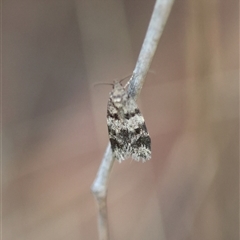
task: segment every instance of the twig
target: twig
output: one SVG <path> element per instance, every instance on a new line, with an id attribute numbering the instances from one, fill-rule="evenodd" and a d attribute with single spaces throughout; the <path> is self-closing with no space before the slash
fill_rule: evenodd
<path id="1" fill-rule="evenodd" d="M 142 88 L 147 72 L 148 72 L 159 41 L 172 6 L 175 0 L 156 0 L 156 1 L 152 15 L 146 35 L 140 52 L 136 66 L 133 72 L 133 75 L 130 81 L 128 91 L 130 96 L 136 99 L 140 92 Z"/>
<path id="2" fill-rule="evenodd" d="M 160 38 L 172 6 L 175 0 L 156 0 L 156 1 L 152 15 L 146 35 L 139 55 L 137 63 L 132 76 L 129 82 L 128 93 L 132 98 L 136 99 L 140 92 L 142 88 L 145 78 L 150 66 Z M 95 197 L 97 201 L 99 210 L 98 217 L 99 240 L 108 240 L 108 232 L 107 205 L 107 193 L 108 181 L 111 170 L 113 166 L 114 160 L 112 157 L 112 153 L 111 148 L 109 143 L 103 158 L 96 177 L 91 188 L 92 192 Z"/>

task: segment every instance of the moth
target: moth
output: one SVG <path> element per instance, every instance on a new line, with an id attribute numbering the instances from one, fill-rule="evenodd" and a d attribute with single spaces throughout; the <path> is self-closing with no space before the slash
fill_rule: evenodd
<path id="1" fill-rule="evenodd" d="M 133 98 L 129 96 L 126 89 L 127 85 L 124 87 L 120 81 L 115 80 L 112 84 L 113 88 L 109 95 L 109 98 L 107 108 L 107 123 L 110 143 L 114 158 L 120 162 L 130 157 L 135 160 L 144 162 L 151 158 L 151 140 L 148 132 L 146 126 L 144 119 L 138 107 L 136 102 Z"/>

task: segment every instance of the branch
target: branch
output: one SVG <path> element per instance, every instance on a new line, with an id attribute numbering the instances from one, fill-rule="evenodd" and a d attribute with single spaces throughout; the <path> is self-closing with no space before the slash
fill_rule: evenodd
<path id="1" fill-rule="evenodd" d="M 175 0 L 156 0 L 156 1 L 150 22 L 147 31 L 140 53 L 137 62 L 135 69 L 134 69 L 132 78 L 130 80 L 128 91 L 129 95 L 136 100 L 138 95 L 139 95 L 143 85 L 146 75 L 148 72 L 159 41 L 161 35 L 163 31 L 165 25 L 172 6 Z"/>
<path id="2" fill-rule="evenodd" d="M 148 72 L 155 52 L 169 14 L 174 1 L 175 0 L 156 0 L 156 1 L 152 15 L 146 35 L 138 58 L 137 63 L 132 76 L 129 82 L 128 94 L 136 100 L 142 88 L 147 72 Z M 111 148 L 109 143 L 106 150 L 105 154 L 103 158 L 96 177 L 91 188 L 92 192 L 96 199 L 98 204 L 99 211 L 98 218 L 99 240 L 108 240 L 108 232 L 107 205 L 107 193 L 108 181 L 111 170 L 113 166 L 114 160 L 112 156 Z"/>

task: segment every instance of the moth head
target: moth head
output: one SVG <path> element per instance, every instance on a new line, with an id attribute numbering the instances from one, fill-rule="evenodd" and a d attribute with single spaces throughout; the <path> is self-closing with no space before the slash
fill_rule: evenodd
<path id="1" fill-rule="evenodd" d="M 121 82 L 117 81 L 114 81 L 113 86 L 113 88 L 110 94 L 110 98 L 111 98 L 114 105 L 118 108 L 122 107 L 126 102 L 127 100 L 127 93 L 125 89 L 122 85 Z"/>

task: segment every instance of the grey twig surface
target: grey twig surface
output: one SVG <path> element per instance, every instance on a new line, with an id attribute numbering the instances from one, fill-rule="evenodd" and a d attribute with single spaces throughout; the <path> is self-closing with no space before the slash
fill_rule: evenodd
<path id="1" fill-rule="evenodd" d="M 172 6 L 175 0 L 156 0 L 156 1 L 150 22 L 148 28 L 141 50 L 138 59 L 136 66 L 133 72 L 133 75 L 129 83 L 128 94 L 136 99 L 140 92 L 142 88 L 147 72 L 148 72 L 159 41 L 161 35 L 170 12 Z"/>
<path id="2" fill-rule="evenodd" d="M 152 15 L 148 29 L 141 49 L 136 66 L 133 72 L 133 74 L 129 82 L 128 95 L 136 99 L 140 92 L 142 88 L 146 75 L 149 70 L 150 66 L 160 38 L 172 6 L 175 0 L 156 0 L 156 1 Z M 98 216 L 99 240 L 108 240 L 108 230 L 107 207 L 107 193 L 108 181 L 111 170 L 113 166 L 114 161 L 110 145 L 109 143 L 103 158 L 96 177 L 91 188 L 92 191 L 97 201 L 98 207 L 99 209 Z"/>

